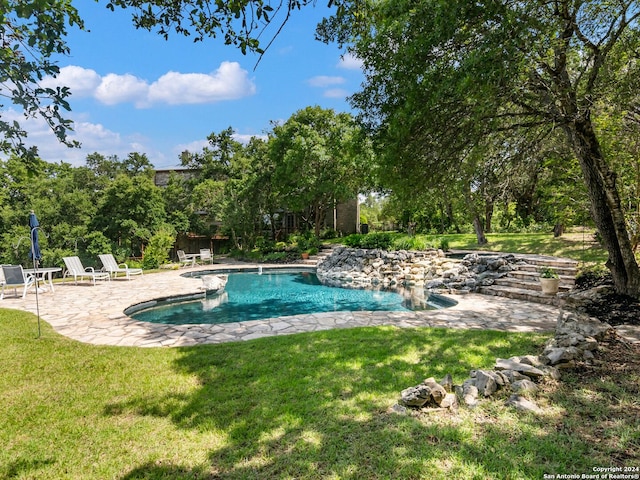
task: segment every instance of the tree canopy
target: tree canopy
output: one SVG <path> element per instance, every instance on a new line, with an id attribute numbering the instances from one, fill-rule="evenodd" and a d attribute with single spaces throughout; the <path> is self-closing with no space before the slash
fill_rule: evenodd
<path id="1" fill-rule="evenodd" d="M 362 91 L 353 96 L 353 102 L 385 151 L 387 175 L 398 179 L 412 171 L 430 172 L 411 180 L 414 189 L 422 179 L 425 185 L 468 162 L 468 158 L 483 154 L 487 144 L 500 148 L 502 158 L 514 158 L 520 139 L 527 138 L 533 150 L 541 150 L 555 132 L 561 132 L 564 143 L 578 161 L 590 199 L 591 213 L 609 253 L 608 264 L 619 292 L 640 296 L 640 271 L 632 251 L 612 161 L 604 153 L 593 120 L 607 104 L 619 102 L 629 105 L 637 100 L 627 92 L 638 90 L 640 80 L 635 53 L 639 46 L 638 27 L 639 5 L 633 1 L 566 0 L 521 2 L 448 0 L 422 0 L 418 1 L 386 1 L 363 3 L 325 23 L 320 30 L 325 39 L 335 39 L 348 43 L 354 54 L 364 61 L 366 80 Z"/>
<path id="2" fill-rule="evenodd" d="M 278 186 L 285 204 L 291 211 L 302 212 L 308 210 L 311 217 L 310 224 L 315 226 L 317 236 L 327 212 L 333 209 L 336 204 L 355 197 L 366 185 L 368 167 L 372 162 L 372 156 L 367 139 L 360 128 L 349 114 L 340 113 L 336 114 L 333 110 L 316 107 L 308 107 L 295 113 L 284 124 L 275 126 L 270 144 L 271 156 L 276 168 L 273 180 Z"/>
<path id="3" fill-rule="evenodd" d="M 68 25 L 83 28 L 83 22 L 70 0 L 0 0 L 0 99 L 5 99 L 0 105 L 0 109 L 5 108 L 7 99 L 11 102 L 11 108 L 17 108 L 17 113 L 27 118 L 39 117 L 45 121 L 60 141 L 70 146 L 76 146 L 77 142 L 72 142 L 67 139 L 67 132 L 72 129 L 72 122 L 64 118 L 63 111 L 71 110 L 67 98 L 71 92 L 68 87 L 49 88 L 41 86 L 41 81 L 48 75 L 55 76 L 60 72 L 55 60 L 56 55 L 69 55 L 69 49 L 65 41 Z M 27 146 L 25 139 L 27 134 L 18 121 L 8 119 L 0 115 L 0 153 L 16 153 L 26 162 L 32 162 L 37 155 L 37 146 Z"/>

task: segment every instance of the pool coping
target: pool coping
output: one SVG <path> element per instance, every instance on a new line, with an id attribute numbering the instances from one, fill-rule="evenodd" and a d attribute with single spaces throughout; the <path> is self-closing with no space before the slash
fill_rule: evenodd
<path id="1" fill-rule="evenodd" d="M 51 325 L 55 331 L 77 341 L 98 345 L 149 347 L 176 347 L 250 340 L 269 336 L 293 334 L 338 328 L 387 325 L 401 328 L 424 327 L 439 327 L 477 329 L 491 329 L 515 332 L 548 332 L 555 328 L 560 309 L 556 307 L 517 300 L 476 294 L 454 295 L 457 305 L 445 309 L 407 312 L 333 312 L 213 325 L 206 324 L 166 325 L 136 321 L 124 313 L 125 309 L 135 304 L 169 296 L 201 293 L 199 279 L 183 277 L 183 273 L 196 271 L 257 268 L 257 264 L 235 263 L 221 263 L 137 276 L 128 281 L 124 278 L 101 282 L 94 286 L 89 282 L 80 282 L 76 285 L 71 281 L 55 284 L 55 292 L 35 294 L 32 289 L 24 299 L 9 297 L 0 302 L 0 307 L 17 309 L 32 312 Z M 310 268 L 303 264 L 264 264 L 262 268 Z"/>

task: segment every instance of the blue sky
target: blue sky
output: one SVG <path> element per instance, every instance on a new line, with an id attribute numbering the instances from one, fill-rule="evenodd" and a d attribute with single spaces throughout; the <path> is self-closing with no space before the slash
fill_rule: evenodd
<path id="1" fill-rule="evenodd" d="M 345 97 L 357 91 L 363 78 L 358 64 L 335 45 L 326 45 L 314 39 L 315 25 L 327 12 L 324 1 L 295 13 L 257 66 L 257 56 L 250 54 L 244 57 L 238 49 L 224 45 L 220 38 L 193 43 L 192 39 L 175 35 L 167 41 L 157 34 L 133 28 L 129 11 L 109 12 L 102 3 L 82 0 L 74 3 L 85 21 L 88 32 L 71 28 L 68 39 L 71 55 L 60 59 L 61 73 L 57 79 L 46 79 L 45 84 L 63 83 L 72 89 L 70 118 L 75 121 L 75 131 L 71 137 L 83 143 L 82 149 L 69 149 L 57 143 L 54 136 L 38 122 L 24 122 L 43 159 L 53 162 L 65 161 L 74 165 L 82 165 L 87 155 L 93 152 L 124 158 L 130 152 L 145 153 L 157 169 L 179 164 L 178 156 L 183 150 L 200 151 L 210 133 L 232 127 L 240 141 L 269 130 L 271 121 L 284 121 L 298 110 L 310 105 L 318 105 L 338 111 L 351 111 Z M 274 35 L 272 30 L 264 35 L 265 44 Z M 3 112 L 3 117 L 10 117 L 16 112 Z"/>

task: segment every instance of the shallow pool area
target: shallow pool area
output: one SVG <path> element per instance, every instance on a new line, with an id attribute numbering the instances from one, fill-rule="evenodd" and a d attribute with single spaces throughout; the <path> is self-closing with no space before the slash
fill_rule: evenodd
<path id="1" fill-rule="evenodd" d="M 361 311 L 409 311 L 439 309 L 454 305 L 456 302 L 445 297 L 430 294 L 422 289 L 401 289 L 396 291 L 384 290 L 340 288 L 322 285 L 313 271 L 269 270 L 271 271 L 230 273 L 224 292 L 208 295 L 202 298 L 179 301 L 168 299 L 145 306 L 128 313 L 136 320 L 153 323 L 173 325 L 196 324 L 220 324 L 298 315 L 328 312 Z"/>

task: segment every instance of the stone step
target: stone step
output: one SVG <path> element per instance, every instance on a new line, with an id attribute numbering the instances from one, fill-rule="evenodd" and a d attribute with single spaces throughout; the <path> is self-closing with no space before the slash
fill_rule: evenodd
<path id="1" fill-rule="evenodd" d="M 569 259 L 559 258 L 545 256 L 535 255 L 531 255 L 529 256 L 523 256 L 523 258 L 527 264 L 532 265 L 541 266 L 539 267 L 549 266 L 554 268 L 558 268 L 577 269 L 578 265 L 577 261 Z"/>
<path id="2" fill-rule="evenodd" d="M 573 277 L 577 274 L 577 268 L 568 266 L 563 267 L 550 265 L 538 265 L 526 264 L 522 263 L 524 264 L 518 265 L 518 271 L 523 272 L 529 272 L 534 273 L 538 275 L 543 267 L 548 266 L 554 269 L 558 275 L 562 276 Z"/>
<path id="3" fill-rule="evenodd" d="M 537 274 L 535 278 L 520 278 L 509 276 L 507 276 L 495 279 L 494 285 L 510 287 L 516 288 L 522 290 L 528 290 L 537 292 L 541 291 L 541 287 Z M 571 290 L 575 283 L 575 279 L 571 278 L 564 278 L 560 277 L 559 291 L 564 292 Z"/>
<path id="4" fill-rule="evenodd" d="M 552 267 L 560 278 L 559 293 L 568 292 L 575 286 L 575 277 L 577 273 L 578 262 L 573 260 L 539 255 L 522 255 L 516 254 L 515 257 L 519 260 L 515 269 L 504 276 L 496 279 L 493 285 L 479 288 L 479 293 L 510 298 L 551 305 L 560 305 L 560 298 L 556 295 L 542 294 L 539 278 L 541 269 L 545 267 Z"/>
<path id="5" fill-rule="evenodd" d="M 478 291 L 483 294 L 516 299 L 521 300 L 549 305 L 559 306 L 561 303 L 561 299 L 556 295 L 548 295 L 538 291 L 507 286 L 493 285 L 481 287 Z"/>
<path id="6" fill-rule="evenodd" d="M 524 282 L 539 283 L 540 274 L 538 272 L 534 272 L 526 270 L 519 270 L 521 269 L 510 272 L 509 271 L 508 278 L 520 280 Z M 559 271 L 560 285 L 569 286 L 575 286 L 575 274 L 561 274 Z"/>

